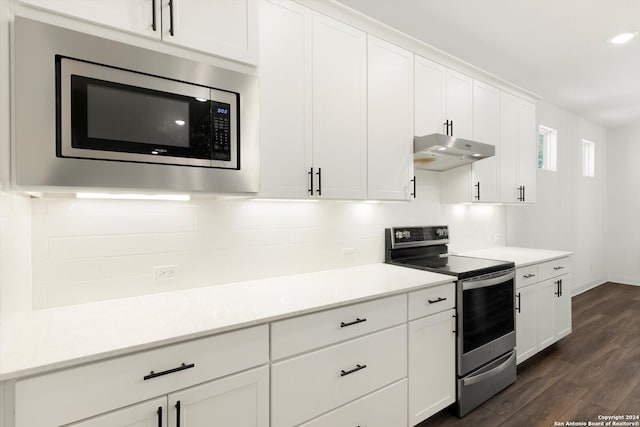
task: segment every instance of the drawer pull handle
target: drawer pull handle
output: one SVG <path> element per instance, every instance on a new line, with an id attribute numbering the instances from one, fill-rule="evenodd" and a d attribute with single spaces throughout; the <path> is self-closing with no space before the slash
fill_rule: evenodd
<path id="1" fill-rule="evenodd" d="M 342 370 L 341 371 L 341 377 L 348 375 L 361 370 L 367 367 L 366 363 L 365 365 L 356 364 L 356 367 L 348 371 Z"/>
<path id="2" fill-rule="evenodd" d="M 557 271 L 557 270 L 561 270 L 564 269 L 564 266 L 557 266 L 552 268 Z"/>
<path id="3" fill-rule="evenodd" d="M 358 324 L 364 322 L 368 321 L 367 320 L 366 318 L 356 318 L 356 320 L 355 321 L 344 323 L 346 322 L 341 322 L 340 327 L 342 328 L 353 325 Z"/>
<path id="4" fill-rule="evenodd" d="M 531 278 L 537 276 L 534 274 L 526 274 L 528 275 L 525 275 L 522 277 L 526 279 Z"/>
<path id="5" fill-rule="evenodd" d="M 179 367 L 159 372 L 149 371 L 151 372 L 147 375 L 143 377 L 143 380 L 147 380 L 155 378 L 161 376 L 177 372 L 195 367 L 194 363 L 189 364 L 181 363 L 183 364 Z"/>
<path id="6" fill-rule="evenodd" d="M 435 300 L 431 300 L 429 299 L 427 300 L 429 304 L 432 304 L 444 301 L 448 298 L 444 297 L 440 297 Z"/>
<path id="7" fill-rule="evenodd" d="M 181 417 L 181 402 L 178 400 L 175 405 L 176 413 L 176 427 L 180 427 Z"/>

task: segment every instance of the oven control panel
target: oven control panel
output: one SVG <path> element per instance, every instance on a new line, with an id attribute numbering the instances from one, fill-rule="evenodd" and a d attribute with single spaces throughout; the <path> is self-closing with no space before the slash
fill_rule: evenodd
<path id="1" fill-rule="evenodd" d="M 409 227 L 393 228 L 389 230 L 393 241 L 393 247 L 412 246 L 425 246 L 448 243 L 449 232 L 447 226 L 429 226 L 425 227 Z"/>

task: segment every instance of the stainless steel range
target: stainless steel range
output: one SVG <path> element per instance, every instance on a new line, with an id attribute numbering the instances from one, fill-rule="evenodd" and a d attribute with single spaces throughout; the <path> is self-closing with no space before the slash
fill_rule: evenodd
<path id="1" fill-rule="evenodd" d="M 514 263 L 510 262 L 459 256 L 448 254 L 449 233 L 447 226 L 429 226 L 425 227 L 398 227 L 385 230 L 385 262 L 397 265 L 456 276 L 457 348 L 457 412 L 460 418 L 516 380 L 515 289 Z"/>

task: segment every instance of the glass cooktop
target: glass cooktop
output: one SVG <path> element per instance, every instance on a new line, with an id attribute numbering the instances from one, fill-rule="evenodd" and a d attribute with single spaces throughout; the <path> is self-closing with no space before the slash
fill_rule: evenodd
<path id="1" fill-rule="evenodd" d="M 455 276 L 459 279 L 462 279 L 507 270 L 514 267 L 514 263 L 505 261 L 468 257 L 454 255 L 444 256 L 433 256 L 403 259 L 397 259 L 394 263 L 405 266 Z"/>

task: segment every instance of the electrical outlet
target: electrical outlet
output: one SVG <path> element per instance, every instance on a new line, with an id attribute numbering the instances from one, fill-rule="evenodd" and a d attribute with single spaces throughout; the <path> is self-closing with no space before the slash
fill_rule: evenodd
<path id="1" fill-rule="evenodd" d="M 154 281 L 168 280 L 173 279 L 177 276 L 178 270 L 178 265 L 167 265 L 163 266 L 157 266 L 153 267 L 153 271 Z"/>

